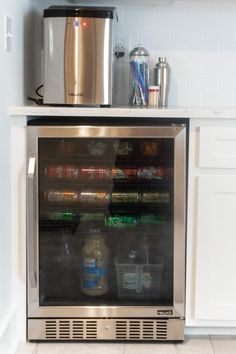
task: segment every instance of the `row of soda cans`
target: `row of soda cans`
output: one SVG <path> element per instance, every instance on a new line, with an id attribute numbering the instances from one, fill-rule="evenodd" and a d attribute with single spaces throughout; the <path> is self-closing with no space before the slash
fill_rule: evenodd
<path id="1" fill-rule="evenodd" d="M 78 203 L 84 205 L 106 206 L 112 203 L 131 203 L 133 204 L 144 203 L 156 204 L 169 203 L 170 196 L 168 192 L 144 192 L 140 193 L 136 192 L 112 192 L 112 193 L 101 191 L 94 192 L 88 191 L 80 191 L 58 190 L 49 190 L 44 192 L 44 200 L 51 203 L 62 203 L 66 202 L 73 203 Z"/>
<path id="2" fill-rule="evenodd" d="M 108 227 L 126 227 L 138 225 L 153 224 L 160 225 L 165 223 L 167 219 L 166 215 L 162 214 L 144 214 L 138 215 L 125 213 L 121 214 L 105 215 L 102 213 L 83 213 L 79 214 L 73 211 L 52 211 L 43 215 L 43 218 L 53 221 L 63 221 L 74 222 L 78 221 L 81 223 L 98 222 L 103 224 Z"/>
<path id="3" fill-rule="evenodd" d="M 135 144 L 128 141 L 118 141 L 116 140 L 111 144 L 104 140 L 106 139 L 98 139 L 90 140 L 89 142 L 78 149 L 78 146 L 69 139 L 62 139 L 59 145 L 59 150 L 58 148 L 59 153 L 63 156 L 74 155 L 78 153 L 89 153 L 93 156 L 103 156 L 105 152 L 109 150 L 109 151 L 118 156 L 128 156 L 134 152 L 135 148 Z M 155 141 L 148 141 L 142 141 L 137 144 L 137 149 L 136 151 L 140 154 L 144 156 L 157 156 L 160 152 L 161 140 Z M 82 151 L 80 151 L 82 147 Z"/>
<path id="4" fill-rule="evenodd" d="M 121 167 L 123 168 L 114 167 L 110 168 L 106 167 L 93 167 L 95 166 L 87 167 L 78 167 L 74 165 L 50 165 L 44 169 L 44 175 L 49 178 L 56 179 L 71 180 L 75 180 L 79 178 L 86 179 L 168 179 L 170 171 L 168 167 L 154 167 L 152 166 L 136 168 L 137 167 Z"/>

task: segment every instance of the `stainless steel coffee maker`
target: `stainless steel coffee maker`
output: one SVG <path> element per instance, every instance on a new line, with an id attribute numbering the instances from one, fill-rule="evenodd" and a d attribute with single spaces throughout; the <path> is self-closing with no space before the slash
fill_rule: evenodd
<path id="1" fill-rule="evenodd" d="M 52 6 L 44 11 L 44 92 L 43 103 L 54 105 L 82 105 L 86 106 L 95 105 L 112 105 L 112 26 L 113 20 L 116 15 L 114 7 L 53 6 Z"/>

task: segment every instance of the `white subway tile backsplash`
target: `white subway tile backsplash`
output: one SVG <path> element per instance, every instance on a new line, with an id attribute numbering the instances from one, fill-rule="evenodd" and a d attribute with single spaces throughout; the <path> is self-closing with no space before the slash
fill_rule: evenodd
<path id="1" fill-rule="evenodd" d="M 152 35 L 149 34 L 151 34 L 153 30 L 153 26 L 151 25 L 144 25 L 140 30 L 139 38 L 140 42 L 140 44 L 146 48 L 149 52 L 154 50 L 156 42 L 157 42 L 156 36 Z"/>
<path id="2" fill-rule="evenodd" d="M 208 86 L 209 86 L 215 89 L 219 89 L 219 85 L 218 76 L 213 74 L 212 75 L 208 74 L 207 75 L 199 74 L 201 75 L 195 74 L 189 74 L 191 75 L 186 75 L 187 89 L 191 91 L 192 89 L 195 93 L 197 91 L 201 93 L 206 86 L 206 83 L 208 83 L 207 87 Z"/>
<path id="3" fill-rule="evenodd" d="M 150 24 L 154 24 L 156 19 L 156 7 L 148 6 L 138 7 L 140 6 L 134 7 L 127 7 L 125 8 L 124 19 L 124 24 L 129 24 L 138 25 L 141 27 Z"/>
<path id="4" fill-rule="evenodd" d="M 190 1 L 184 0 L 186 1 L 179 1 L 179 6 L 181 6 L 184 8 L 188 15 L 187 20 L 187 24 L 190 26 L 200 27 L 205 26 L 214 26 L 216 27 L 220 25 L 221 16 L 221 9 L 218 2 L 211 1 L 205 0 L 207 1 Z"/>
<path id="5" fill-rule="evenodd" d="M 207 54 L 209 55 L 203 55 L 203 73 L 206 74 L 224 75 L 228 75 L 235 74 L 236 64 L 236 59 L 232 57 L 230 57 L 223 55 L 219 55 L 219 56 L 212 54 L 213 55 Z"/>
<path id="6" fill-rule="evenodd" d="M 236 90 L 234 91 L 232 91 L 232 106 L 234 106 L 235 108 L 236 104 Z"/>
<path id="7" fill-rule="evenodd" d="M 204 27 L 203 30 L 203 37 L 205 42 L 209 42 L 222 43 L 220 42 L 227 43 L 236 43 L 236 40 L 234 31 L 232 27 L 228 26 L 222 26 L 218 27 Z"/>
<path id="8" fill-rule="evenodd" d="M 157 1 L 157 6 L 146 6 L 122 7 L 122 22 L 118 31 L 124 36 L 129 36 L 130 49 L 140 43 L 150 52 L 150 83 L 153 84 L 153 69 L 159 56 L 166 56 L 171 68 L 169 106 L 231 106 L 236 105 L 236 21 L 235 17 L 236 9 L 236 1 L 229 0 L 221 1 L 206 0 L 202 1 L 184 0 L 176 0 L 165 4 Z M 120 101 L 128 98 L 127 76 L 129 69 L 128 60 L 126 70 L 119 68 L 118 96 Z"/>
<path id="9" fill-rule="evenodd" d="M 230 57 L 232 58 L 236 58 L 236 43 L 228 43 L 222 42 L 220 43 L 219 44 L 219 54 L 222 56 Z"/>
<path id="10" fill-rule="evenodd" d="M 130 6 L 122 5 L 123 1 L 117 6 L 119 21 L 115 26 L 114 44 L 121 40 L 125 41 L 126 55 L 122 62 L 114 62 L 115 103 L 122 105 L 128 104 L 129 90 L 129 51 L 139 44 L 145 47 L 150 53 L 150 83 L 153 84 L 153 69 L 158 60 L 158 56 L 166 56 L 171 68 L 170 94 L 169 101 L 170 106 L 236 106 L 236 0 L 174 0 L 170 1 L 162 0 L 156 0 L 156 6 L 143 6 L 145 0 L 137 0 L 136 5 Z"/>
<path id="11" fill-rule="evenodd" d="M 180 24 L 177 28 L 174 26 L 172 26 L 171 31 L 171 40 L 175 41 L 176 44 L 178 44 L 182 42 L 186 42 L 186 43 L 190 41 L 199 41 L 203 40 L 203 28 L 200 27 L 200 28 L 197 27 L 189 28 L 189 25 L 185 24 L 187 25 Z"/>
<path id="12" fill-rule="evenodd" d="M 222 90 L 222 91 L 229 90 L 235 91 L 236 89 L 236 75 L 219 75 L 219 85 Z"/>
<path id="13" fill-rule="evenodd" d="M 232 95 L 232 91 L 228 90 L 222 90 L 221 88 L 217 89 L 212 88 L 208 87 L 210 88 L 204 88 L 202 91 L 202 106 L 205 107 L 232 107 L 232 101 L 233 103 Z"/>
<path id="14" fill-rule="evenodd" d="M 228 26 L 235 27 L 235 21 L 236 5 L 235 1 L 227 2 L 227 1 L 225 2 L 220 2 L 220 4 L 218 4 L 220 11 L 220 25 L 223 26 Z"/>

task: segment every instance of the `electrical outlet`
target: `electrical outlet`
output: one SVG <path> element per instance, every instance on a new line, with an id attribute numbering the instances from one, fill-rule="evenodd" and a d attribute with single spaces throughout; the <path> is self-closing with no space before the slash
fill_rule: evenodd
<path id="1" fill-rule="evenodd" d="M 12 20 L 9 16 L 5 15 L 4 16 L 4 50 L 8 52 L 11 52 L 12 50 Z"/>
<path id="2" fill-rule="evenodd" d="M 115 43 L 116 43 L 114 49 L 114 56 L 115 60 L 120 61 L 126 61 L 129 55 L 129 38 L 124 38 L 124 37 L 116 40 Z"/>

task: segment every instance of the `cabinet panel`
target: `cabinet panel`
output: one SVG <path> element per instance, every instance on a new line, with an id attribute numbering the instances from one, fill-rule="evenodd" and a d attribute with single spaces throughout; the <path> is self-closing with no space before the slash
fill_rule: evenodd
<path id="1" fill-rule="evenodd" d="M 236 216 L 236 175 L 226 176 L 216 175 L 210 176 L 201 176 L 198 180 L 198 205 L 197 228 L 196 284 L 195 299 L 195 318 L 206 320 L 235 320 L 236 316 L 236 284 L 235 280 L 236 262 Z"/>
<path id="2" fill-rule="evenodd" d="M 212 168 L 236 168 L 236 128 L 209 127 L 200 127 L 200 140 L 199 163 L 199 167 Z"/>

